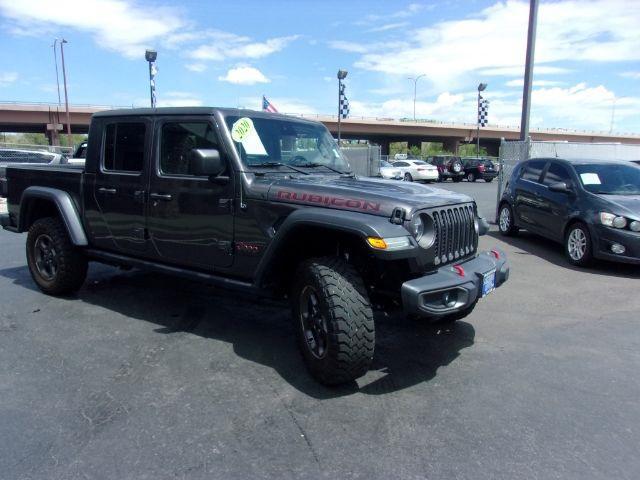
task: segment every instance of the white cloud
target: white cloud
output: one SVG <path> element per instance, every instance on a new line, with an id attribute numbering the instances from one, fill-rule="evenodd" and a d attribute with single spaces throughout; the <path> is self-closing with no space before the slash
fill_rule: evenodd
<path id="1" fill-rule="evenodd" d="M 408 25 L 408 22 L 395 22 L 397 23 L 392 23 L 386 24 L 376 27 L 374 27 L 368 30 L 368 32 L 382 32 L 396 29 L 404 27 Z"/>
<path id="2" fill-rule="evenodd" d="M 470 76 L 475 76 L 479 70 L 484 74 L 522 75 L 525 55 L 528 12 L 528 1 L 508 0 L 495 4 L 476 15 L 459 20 L 442 22 L 410 32 L 411 41 L 402 46 L 389 47 L 383 42 L 371 45 L 349 44 L 337 41 L 330 43 L 332 47 L 362 54 L 356 62 L 357 67 L 387 74 L 404 76 L 425 73 L 436 88 L 442 89 L 467 83 Z M 543 2 L 539 8 L 536 54 L 536 73 L 543 73 L 544 69 L 558 69 L 557 62 L 606 62 L 640 60 L 640 38 L 637 27 L 637 20 L 640 16 L 640 2 L 623 0 L 597 0 L 586 2 L 575 0 L 563 0 L 555 2 Z"/>
<path id="3" fill-rule="evenodd" d="M 221 60 L 227 58 L 261 58 L 281 50 L 298 37 L 297 35 L 267 39 L 263 42 L 256 42 L 248 37 L 217 30 L 196 30 L 192 21 L 183 16 L 183 9 L 153 5 L 144 6 L 137 0 L 59 0 L 54 2 L 47 0 L 0 0 L 0 14 L 6 19 L 9 32 L 22 35 L 54 35 L 73 29 L 89 33 L 98 45 L 132 59 L 140 58 L 146 48 L 163 46 L 169 49 L 178 49 L 190 44 L 188 57 L 198 61 L 191 65 L 196 65 L 205 60 Z"/>
<path id="4" fill-rule="evenodd" d="M 532 84 L 535 88 L 537 86 L 542 87 L 546 87 L 563 85 L 565 82 L 558 81 L 552 80 L 533 80 Z M 506 82 L 505 81 L 505 85 L 509 87 L 518 87 L 522 88 L 524 85 L 524 79 L 514 79 Z"/>
<path id="5" fill-rule="evenodd" d="M 396 98 L 387 100 L 382 102 L 373 103 L 361 102 L 357 100 L 350 100 L 350 105 L 351 115 L 356 117 L 361 116 L 367 117 L 390 118 L 395 118 L 412 117 L 413 113 L 413 99 L 400 99 Z M 461 94 L 452 94 L 448 92 L 444 92 L 438 96 L 435 102 L 416 101 L 416 116 L 420 118 L 434 118 L 447 116 L 452 108 L 463 103 L 465 97 Z"/>
<path id="6" fill-rule="evenodd" d="M 4 73 L 0 73 L 0 87 L 5 87 L 10 85 L 14 83 L 18 78 L 18 74 L 15 72 L 2 72 Z"/>
<path id="7" fill-rule="evenodd" d="M 157 100 L 157 107 L 162 107 L 194 106 L 202 106 L 203 104 L 202 100 L 192 93 L 188 92 L 174 91 L 170 91 L 163 95 L 160 91 Z"/>
<path id="8" fill-rule="evenodd" d="M 627 71 L 629 72 L 624 72 L 619 75 L 626 78 L 636 79 L 636 80 L 640 79 L 640 71 Z"/>
<path id="9" fill-rule="evenodd" d="M 238 66 L 228 70 L 227 75 L 218 77 L 218 80 L 241 85 L 253 85 L 257 83 L 268 83 L 271 81 L 259 70 L 250 66 Z"/>
<path id="10" fill-rule="evenodd" d="M 0 12 L 10 23 L 13 32 L 38 32 L 38 35 L 56 30 L 71 28 L 91 33 L 98 44 L 110 50 L 118 52 L 130 58 L 140 57 L 146 48 L 150 47 L 184 27 L 187 23 L 175 9 L 159 6 L 144 8 L 126 0 L 61 0 L 54 2 L 46 0 L 0 0 Z"/>
<path id="11" fill-rule="evenodd" d="M 296 35 L 269 39 L 263 42 L 252 42 L 250 38 L 243 36 L 221 32 L 217 32 L 209 35 L 214 37 L 214 41 L 210 43 L 201 45 L 188 55 L 194 59 L 202 61 L 209 60 L 216 61 L 223 60 L 227 58 L 246 58 L 255 59 L 264 57 L 270 55 L 283 49 L 290 43 L 300 37 Z"/>
<path id="12" fill-rule="evenodd" d="M 189 70 L 193 72 L 199 73 L 204 72 L 207 68 L 206 64 L 200 63 L 189 63 L 191 64 L 186 64 L 185 67 Z"/>
<path id="13" fill-rule="evenodd" d="M 478 73 L 483 76 L 507 76 L 522 77 L 524 74 L 524 64 L 521 66 L 492 68 L 480 70 Z M 539 65 L 537 62 L 534 67 L 534 75 L 548 75 L 567 74 L 571 72 L 570 69 L 545 65 Z"/>

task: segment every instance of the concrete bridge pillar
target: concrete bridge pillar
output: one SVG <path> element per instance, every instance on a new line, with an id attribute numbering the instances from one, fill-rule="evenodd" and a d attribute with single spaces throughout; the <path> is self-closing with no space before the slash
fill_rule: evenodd
<path id="1" fill-rule="evenodd" d="M 443 146 L 444 150 L 451 152 L 456 155 L 458 152 L 459 147 L 460 143 L 460 139 L 456 138 L 448 138 L 443 140 Z"/>

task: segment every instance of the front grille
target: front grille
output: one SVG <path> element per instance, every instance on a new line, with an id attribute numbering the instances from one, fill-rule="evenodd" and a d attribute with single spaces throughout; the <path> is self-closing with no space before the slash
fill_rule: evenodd
<path id="1" fill-rule="evenodd" d="M 445 264 L 467 256 L 475 252 L 478 244 L 478 236 L 475 226 L 475 213 L 473 205 L 462 205 L 437 209 L 430 212 L 433 220 L 434 228 L 434 265 Z"/>

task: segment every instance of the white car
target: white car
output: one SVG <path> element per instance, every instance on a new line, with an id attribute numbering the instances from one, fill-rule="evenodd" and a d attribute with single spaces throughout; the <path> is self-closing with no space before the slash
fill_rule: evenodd
<path id="1" fill-rule="evenodd" d="M 424 161 L 408 159 L 409 160 L 395 161 L 392 166 L 400 170 L 404 181 L 423 181 L 429 183 L 435 181 L 437 181 L 439 176 L 437 167 L 429 164 Z"/>
<path id="2" fill-rule="evenodd" d="M 380 166 L 380 175 L 385 179 L 391 179 L 400 180 L 403 178 L 403 174 L 401 173 L 400 169 L 396 168 L 390 163 L 381 159 Z"/>

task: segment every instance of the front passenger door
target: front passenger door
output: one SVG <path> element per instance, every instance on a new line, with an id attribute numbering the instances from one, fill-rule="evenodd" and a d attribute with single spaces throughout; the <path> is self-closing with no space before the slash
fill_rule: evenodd
<path id="1" fill-rule="evenodd" d="M 195 176 L 191 170 L 189 162 L 191 149 L 218 149 L 223 161 L 226 157 L 211 118 L 198 117 L 176 120 L 167 117 L 156 122 L 155 161 L 150 176 L 147 224 L 151 243 L 158 259 L 165 262 L 211 270 L 217 267 L 224 267 L 232 265 L 233 217 L 234 186 L 228 161 L 225 174 L 232 180 L 221 184 L 213 183 L 206 177 Z"/>
<path id="2" fill-rule="evenodd" d="M 557 240 L 563 240 L 564 229 L 575 195 L 568 193 L 554 192 L 549 190 L 549 186 L 555 183 L 562 182 L 566 183 L 569 188 L 574 187 L 575 183 L 572 176 L 565 166 L 556 161 L 552 161 L 547 170 L 542 181 L 544 188 L 542 195 L 542 203 L 540 206 L 539 218 L 541 227 L 546 235 Z"/>

